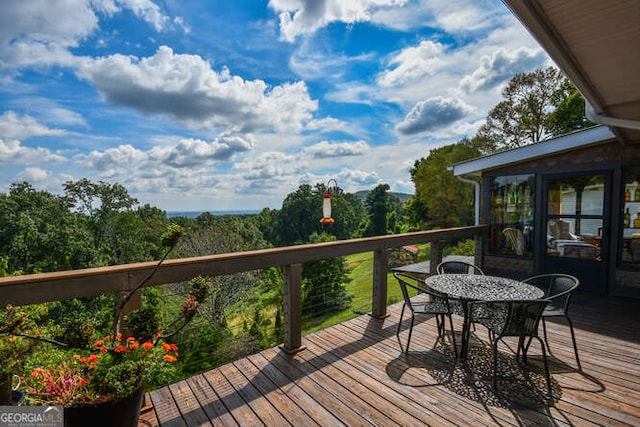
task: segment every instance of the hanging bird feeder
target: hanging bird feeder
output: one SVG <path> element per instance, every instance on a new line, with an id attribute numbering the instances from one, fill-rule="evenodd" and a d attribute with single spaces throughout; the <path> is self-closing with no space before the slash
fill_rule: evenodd
<path id="1" fill-rule="evenodd" d="M 331 213 L 331 199 L 329 183 L 334 182 L 336 189 L 337 187 L 337 182 L 331 178 L 327 186 L 327 192 L 323 196 L 323 206 L 322 208 L 323 212 L 323 216 L 320 221 L 320 223 L 325 224 L 333 224 L 334 220 Z"/>

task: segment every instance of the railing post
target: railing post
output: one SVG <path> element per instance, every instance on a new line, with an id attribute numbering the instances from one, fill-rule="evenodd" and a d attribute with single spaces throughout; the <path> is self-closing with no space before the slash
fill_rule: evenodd
<path id="1" fill-rule="evenodd" d="M 386 317 L 387 295 L 387 280 L 388 258 L 388 253 L 386 249 L 379 249 L 374 252 L 373 275 L 372 310 L 372 316 L 375 318 L 382 318 Z"/>
<path id="2" fill-rule="evenodd" d="M 430 254 L 430 275 L 433 275 L 437 274 L 436 268 L 442 261 L 442 257 L 444 244 L 444 240 L 435 240 L 430 242 L 431 253 Z"/>
<path id="3" fill-rule="evenodd" d="M 302 334 L 301 315 L 302 311 L 301 290 L 301 264 L 291 264 L 283 267 L 284 280 L 283 299 L 284 331 L 284 341 L 283 346 L 284 350 L 291 354 L 295 353 L 304 349 L 302 345 Z"/>

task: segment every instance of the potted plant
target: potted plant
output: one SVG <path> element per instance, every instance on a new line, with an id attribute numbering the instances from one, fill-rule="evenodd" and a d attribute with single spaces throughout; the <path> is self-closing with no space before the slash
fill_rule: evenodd
<path id="1" fill-rule="evenodd" d="M 177 346 L 161 341 L 140 341 L 132 337 L 124 338 L 119 333 L 114 342 L 109 335 L 95 342 L 92 351 L 78 352 L 68 349 L 56 349 L 34 358 L 35 366 L 28 377 L 24 379 L 30 403 L 50 405 L 61 405 L 65 407 L 65 425 L 115 425 L 120 426 L 137 425 L 144 391 L 150 387 L 168 382 L 174 378 L 173 366 L 178 356 Z"/>
<path id="2" fill-rule="evenodd" d="M 205 300 L 211 290 L 211 281 L 207 278 L 198 277 L 189 282 L 189 294 L 181 307 L 179 318 L 170 324 L 171 332 L 164 331 L 160 326 L 157 310 L 152 307 L 143 307 L 127 315 L 123 326 L 121 313 L 133 294 L 141 289 L 155 273 L 177 243 L 183 232 L 181 227 L 172 224 L 161 239 L 167 250 L 148 276 L 116 303 L 109 333 L 105 336 L 95 337 L 92 341 L 74 339 L 74 345 L 57 339 L 46 338 L 40 333 L 33 333 L 15 328 L 3 332 L 11 339 L 29 339 L 53 345 L 44 351 L 34 352 L 25 362 L 23 381 L 27 391 L 28 401 L 33 404 L 63 405 L 65 409 L 65 425 L 90 425 L 137 426 L 144 391 L 168 382 L 175 378 L 175 363 L 178 357 L 177 346 L 167 341 L 197 314 L 199 305 Z M 75 331 L 94 331 L 93 327 L 79 327 L 75 324 Z M 122 334 L 121 329 L 128 329 L 130 334 Z M 78 345 L 84 342 L 90 345 Z"/>

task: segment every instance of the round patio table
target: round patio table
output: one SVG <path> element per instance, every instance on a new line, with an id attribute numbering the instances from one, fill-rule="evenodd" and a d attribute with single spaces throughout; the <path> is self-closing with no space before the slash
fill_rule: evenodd
<path id="1" fill-rule="evenodd" d="M 478 301 L 533 299 L 538 299 L 544 297 L 544 292 L 537 287 L 526 283 L 504 277 L 466 274 L 443 274 L 431 276 L 425 279 L 425 284 L 430 288 L 447 295 L 450 299 L 459 300 L 463 308 L 463 318 L 462 343 L 460 357 L 464 359 L 467 355 L 471 321 L 470 316 L 469 302 Z"/>

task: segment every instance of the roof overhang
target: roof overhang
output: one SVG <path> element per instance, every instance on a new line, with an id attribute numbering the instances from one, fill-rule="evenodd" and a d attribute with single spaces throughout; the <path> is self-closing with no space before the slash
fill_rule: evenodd
<path id="1" fill-rule="evenodd" d="M 502 0 L 510 9 L 581 92 L 593 109 L 596 122 L 608 125 L 623 143 L 640 143 L 640 0 L 618 0 L 614 1 L 590 0 Z M 623 121 L 612 121 L 608 119 L 618 119 Z"/>
<path id="2" fill-rule="evenodd" d="M 603 126 L 596 126 L 591 128 L 578 131 L 555 138 L 486 156 L 454 164 L 448 168 L 453 172 L 454 176 L 462 176 L 478 178 L 482 175 L 482 172 L 497 168 L 508 166 L 529 161 L 534 159 L 607 142 L 615 139 L 616 135 L 607 127 Z"/>

